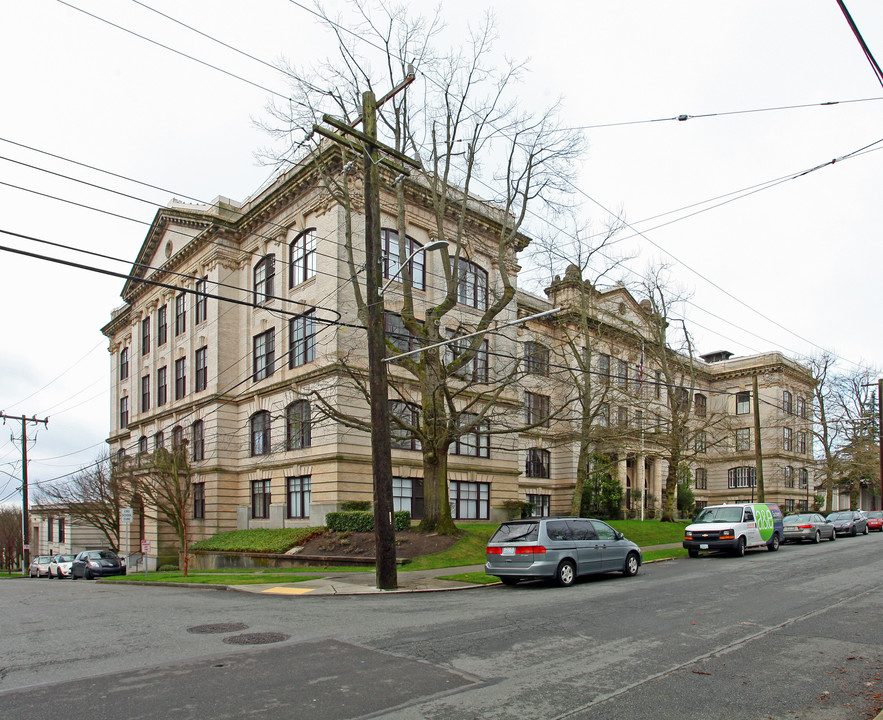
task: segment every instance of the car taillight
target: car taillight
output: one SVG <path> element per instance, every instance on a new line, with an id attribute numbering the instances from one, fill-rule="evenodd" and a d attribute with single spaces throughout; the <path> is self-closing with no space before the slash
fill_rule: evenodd
<path id="1" fill-rule="evenodd" d="M 537 554 L 546 553 L 546 547 L 539 545 L 537 546 L 521 546 L 516 548 L 516 554 Z"/>
<path id="2" fill-rule="evenodd" d="M 500 547 L 492 547 L 488 546 L 486 550 L 487 554 L 501 554 L 502 552 L 502 548 Z"/>
<path id="3" fill-rule="evenodd" d="M 799 530 L 800 529 L 812 529 L 814 525 L 808 524 L 805 525 L 801 525 L 797 526 Z"/>

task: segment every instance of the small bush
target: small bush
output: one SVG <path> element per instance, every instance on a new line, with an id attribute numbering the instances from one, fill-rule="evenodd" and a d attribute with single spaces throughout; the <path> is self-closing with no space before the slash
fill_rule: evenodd
<path id="1" fill-rule="evenodd" d="M 364 500 L 349 500 L 341 503 L 340 506 L 341 511 L 347 512 L 354 511 L 370 511 L 372 506 L 371 501 Z"/>
<path id="2" fill-rule="evenodd" d="M 157 571 L 163 572 L 167 572 L 178 571 L 179 569 L 178 565 L 174 564 L 164 564 L 159 567 Z"/>
<path id="3" fill-rule="evenodd" d="M 341 511 L 329 513 L 326 517 L 327 526 L 329 530 L 337 532 L 374 532 L 374 516 L 372 512 L 366 511 Z M 393 522 L 395 531 L 402 531 L 410 528 L 410 513 L 406 511 L 399 511 L 394 513 Z"/>
<path id="4" fill-rule="evenodd" d="M 502 507 L 506 513 L 507 519 L 512 520 L 530 517 L 534 509 L 534 504 L 529 502 L 518 500 L 514 500 L 510 499 L 503 502 Z"/>

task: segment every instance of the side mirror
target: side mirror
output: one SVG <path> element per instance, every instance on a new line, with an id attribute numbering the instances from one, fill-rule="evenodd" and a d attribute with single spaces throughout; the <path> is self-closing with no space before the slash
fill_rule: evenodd
<path id="1" fill-rule="evenodd" d="M 624 534 L 618 531 L 615 531 L 615 539 L 618 541 L 623 539 L 624 538 Z"/>

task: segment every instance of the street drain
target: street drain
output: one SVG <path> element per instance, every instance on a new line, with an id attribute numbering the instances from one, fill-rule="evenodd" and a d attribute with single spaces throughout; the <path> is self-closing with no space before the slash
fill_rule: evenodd
<path id="1" fill-rule="evenodd" d="M 191 633 L 202 634 L 219 634 L 244 630 L 248 628 L 247 624 L 239 623 L 215 623 L 196 626 L 188 628 L 187 631 Z"/>
<path id="2" fill-rule="evenodd" d="M 258 645 L 279 642 L 289 639 L 288 635 L 280 633 L 267 632 L 265 633 L 246 633 L 230 637 L 224 638 L 223 642 L 228 644 L 245 645 Z"/>

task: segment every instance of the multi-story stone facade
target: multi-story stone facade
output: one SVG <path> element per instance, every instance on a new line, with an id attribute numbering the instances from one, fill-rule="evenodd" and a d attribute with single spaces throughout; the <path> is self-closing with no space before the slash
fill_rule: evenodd
<path id="1" fill-rule="evenodd" d="M 110 349 L 112 426 L 108 441 L 114 456 L 133 457 L 186 441 L 195 479 L 191 529 L 194 539 L 235 528 L 317 525 L 344 501 L 372 498 L 369 435 L 331 417 L 327 407 L 367 421 L 369 404 L 350 377 L 366 368 L 366 345 L 351 280 L 360 276 L 365 253 L 346 249 L 364 247 L 359 213 L 348 218 L 343 205 L 326 192 L 311 165 L 298 165 L 242 204 L 220 197 L 211 206 L 174 202 L 157 213 L 122 293 L 124 302 L 104 328 Z M 539 298 L 520 291 L 501 311 L 474 360 L 456 374 L 454 400 L 461 408 L 481 392 L 493 396 L 494 409 L 485 423 L 452 444 L 446 467 L 454 519 L 500 519 L 506 500 L 529 500 L 541 514 L 568 511 L 579 459 L 573 432 L 582 417 L 564 369 L 577 366 L 567 320 L 552 316 L 515 325 L 507 323 L 558 307 L 571 307 L 588 293 L 593 371 L 609 393 L 606 410 L 597 417 L 599 448 L 616 457 L 619 478 L 626 489 L 645 488 L 643 506 L 659 502 L 667 465 L 649 430 L 664 425 L 668 388 L 645 348 L 658 318 L 623 287 L 598 292 L 570 273 Z M 804 480 L 812 481 L 812 442 L 809 424 L 812 380 L 806 369 L 775 352 L 747 358 L 695 360 L 695 387 L 689 388 L 696 412 L 720 419 L 707 439 L 707 452 L 689 453 L 701 502 L 746 499 L 755 456 L 742 431 L 754 420 L 742 401 L 756 374 L 760 385 L 762 441 L 767 498 L 788 508 L 805 500 Z M 499 209 L 470 200 L 469 239 L 458 258 L 462 269 L 456 307 L 444 320 L 443 337 L 467 333 L 500 290 L 502 272 L 517 281 L 517 251 L 529 241 L 524 237 L 501 257 L 495 239 L 501 222 Z M 388 334 L 397 348 L 411 347 L 398 315 L 403 309 L 394 198 L 386 188 L 383 197 L 384 275 L 394 280 L 384 295 Z M 394 505 L 421 516 L 423 457 L 415 439 L 393 433 Z M 411 264 L 415 317 L 442 301 L 445 270 L 440 252 L 416 254 Z M 407 250 L 420 248 L 436 238 L 437 220 L 418 183 L 409 190 L 406 218 Z M 409 414 L 419 399 L 419 383 L 402 368 L 390 365 L 392 412 Z M 157 527 L 148 525 L 143 539 L 160 542 Z"/>

